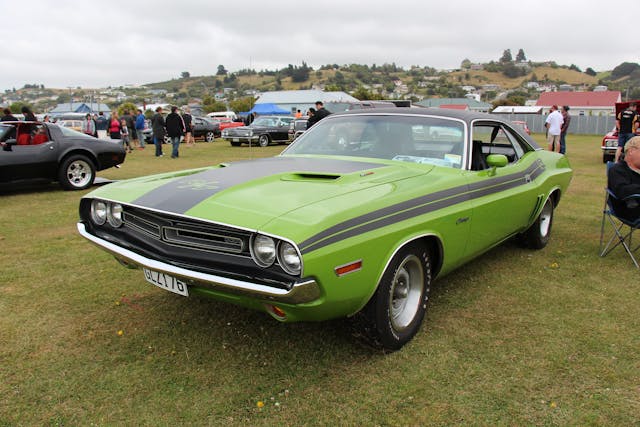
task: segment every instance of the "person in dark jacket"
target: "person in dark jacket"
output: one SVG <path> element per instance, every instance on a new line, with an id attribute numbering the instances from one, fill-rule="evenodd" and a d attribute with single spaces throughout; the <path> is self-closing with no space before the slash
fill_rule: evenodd
<path id="1" fill-rule="evenodd" d="M 163 155 L 162 146 L 166 132 L 165 129 L 165 120 L 162 114 L 162 107 L 157 107 L 154 115 L 151 120 L 153 137 L 153 141 L 156 149 L 155 152 L 155 157 L 162 157 Z"/>
<path id="2" fill-rule="evenodd" d="M 12 114 L 10 109 L 8 108 L 4 108 L 3 111 L 4 116 L 0 117 L 0 121 L 18 121 L 18 119 L 14 116 Z"/>
<path id="3" fill-rule="evenodd" d="M 21 109 L 21 111 L 24 116 L 24 121 L 37 121 L 37 119 L 34 114 L 27 106 L 23 106 Z"/>
<path id="4" fill-rule="evenodd" d="M 616 197 L 612 202 L 614 210 L 618 216 L 633 222 L 640 219 L 640 198 L 634 198 L 628 201 L 622 200 L 632 195 L 640 195 L 640 136 L 636 136 L 627 141 L 624 148 L 624 160 L 617 163 L 608 171 L 608 186 L 611 191 Z"/>
<path id="5" fill-rule="evenodd" d="M 313 114 L 309 119 L 307 123 L 307 128 L 309 128 L 324 118 L 331 114 L 331 112 L 325 109 L 322 101 L 318 101 L 315 103 L 316 107 L 316 108 Z"/>
<path id="6" fill-rule="evenodd" d="M 172 158 L 179 158 L 179 149 L 181 138 L 185 132 L 185 124 L 182 118 L 178 112 L 178 108 L 175 106 L 171 106 L 171 113 L 167 115 L 165 124 L 167 135 L 171 138 L 172 148 Z"/>

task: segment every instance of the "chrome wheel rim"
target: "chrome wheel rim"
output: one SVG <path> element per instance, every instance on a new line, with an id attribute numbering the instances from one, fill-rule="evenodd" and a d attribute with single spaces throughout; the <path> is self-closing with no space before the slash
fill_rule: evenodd
<path id="1" fill-rule="evenodd" d="M 259 137 L 259 145 L 263 147 L 267 146 L 269 142 L 269 140 L 267 136 L 263 135 Z"/>
<path id="2" fill-rule="evenodd" d="M 392 280 L 390 296 L 391 324 L 394 330 L 400 331 L 408 327 L 414 319 L 420 308 L 424 286 L 424 272 L 422 264 L 419 258 L 414 255 L 408 255 L 402 262 L 397 269 Z"/>
<path id="3" fill-rule="evenodd" d="M 82 187 L 89 184 L 92 178 L 92 170 L 90 165 L 86 161 L 82 160 L 75 160 L 67 166 L 66 176 L 69 183 L 75 187 Z"/>
<path id="4" fill-rule="evenodd" d="M 547 200 L 540 215 L 539 228 L 541 237 L 546 237 L 550 231 L 553 208 L 551 201 Z"/>

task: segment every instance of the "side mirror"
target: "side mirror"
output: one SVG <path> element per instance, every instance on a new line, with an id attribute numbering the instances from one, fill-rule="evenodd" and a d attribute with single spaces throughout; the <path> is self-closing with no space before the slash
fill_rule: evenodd
<path id="1" fill-rule="evenodd" d="M 1 143 L 1 144 L 3 151 L 12 151 L 12 147 L 16 145 L 17 145 L 17 140 L 12 138 L 13 139 L 8 139 L 8 140 Z"/>
<path id="2" fill-rule="evenodd" d="M 487 156 L 486 161 L 489 167 L 495 168 L 507 166 L 508 162 L 508 160 L 506 156 L 501 154 L 491 154 Z"/>

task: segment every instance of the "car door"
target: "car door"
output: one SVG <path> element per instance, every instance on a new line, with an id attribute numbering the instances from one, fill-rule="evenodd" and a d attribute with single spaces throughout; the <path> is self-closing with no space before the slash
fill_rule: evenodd
<path id="1" fill-rule="evenodd" d="M 7 182 L 19 180 L 42 178 L 52 179 L 56 177 L 57 173 L 57 146 L 59 145 L 48 136 L 49 140 L 43 143 L 34 145 L 6 145 L 0 152 L 0 182 Z M 45 126 L 40 124 L 35 132 L 48 132 Z"/>
<path id="2" fill-rule="evenodd" d="M 530 222 L 544 195 L 540 194 L 534 179 L 544 170 L 544 166 L 538 158 L 534 149 L 515 133 L 499 122 L 482 121 L 473 123 L 472 129 L 469 162 L 469 186 L 472 203 L 472 217 L 468 249 L 469 255 L 473 256 L 523 230 Z M 489 168 L 486 164 L 486 157 L 491 154 L 501 154 L 507 157 L 508 163 L 505 167 Z"/>
<path id="3" fill-rule="evenodd" d="M 282 118 L 278 118 L 275 126 L 270 132 L 272 140 L 277 141 L 284 141 L 288 140 L 289 125 L 291 120 L 287 121 L 286 119 Z"/>

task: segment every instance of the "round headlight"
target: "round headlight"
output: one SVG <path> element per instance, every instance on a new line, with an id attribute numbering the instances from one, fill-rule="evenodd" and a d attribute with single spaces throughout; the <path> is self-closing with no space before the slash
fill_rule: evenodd
<path id="1" fill-rule="evenodd" d="M 278 249 L 278 261 L 281 267 L 288 273 L 292 275 L 296 275 L 300 274 L 301 270 L 301 259 L 295 247 L 291 244 L 287 242 L 280 242 Z"/>
<path id="2" fill-rule="evenodd" d="M 110 225 L 115 228 L 121 227 L 123 223 L 122 216 L 122 209 L 123 211 L 122 205 L 116 203 L 112 203 L 108 205 L 107 214 L 107 220 Z"/>
<path id="3" fill-rule="evenodd" d="M 272 265 L 276 258 L 276 246 L 274 240 L 268 236 L 260 235 L 256 235 L 253 240 L 253 243 L 251 247 L 251 252 L 254 260 L 260 267 L 268 267 Z"/>
<path id="4" fill-rule="evenodd" d="M 91 203 L 91 218 L 93 222 L 99 225 L 103 225 L 106 221 L 107 217 L 107 206 L 105 202 L 98 200 L 93 200 Z"/>

